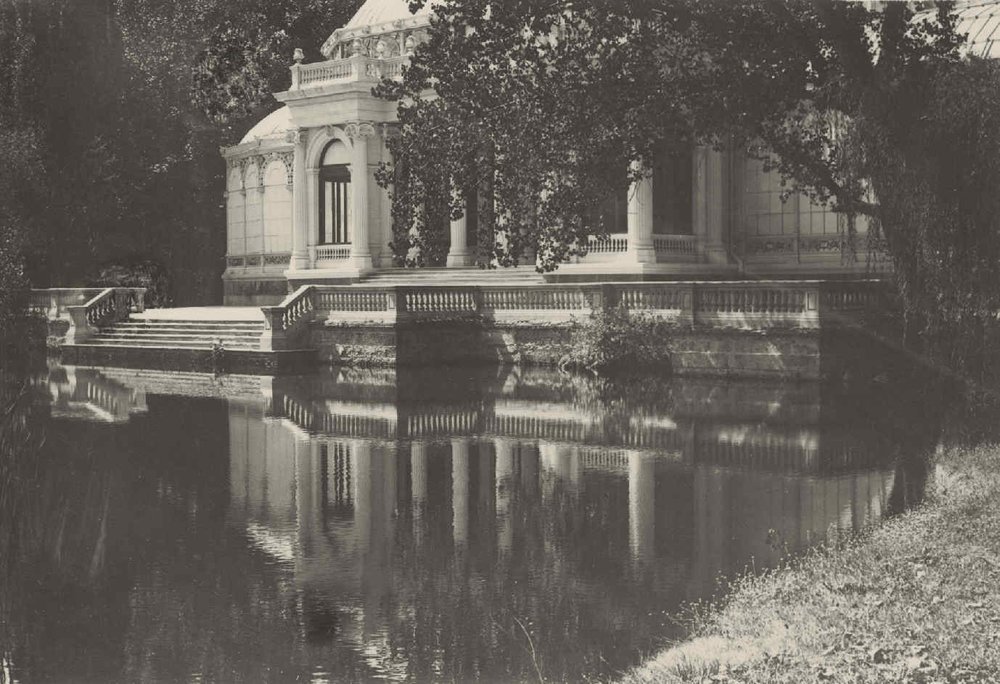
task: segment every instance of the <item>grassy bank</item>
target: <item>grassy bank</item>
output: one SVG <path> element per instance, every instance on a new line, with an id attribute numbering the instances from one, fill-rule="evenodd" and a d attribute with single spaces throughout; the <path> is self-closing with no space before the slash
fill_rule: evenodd
<path id="1" fill-rule="evenodd" d="M 697 617 L 694 638 L 662 652 L 622 679 L 629 684 L 648 682 L 995 682 L 1000 681 L 1000 446 L 947 450 L 936 457 L 928 487 L 929 500 L 917 509 L 888 521 L 869 535 L 839 547 L 819 550 L 781 569 L 740 581 L 723 604 L 708 607 Z"/>

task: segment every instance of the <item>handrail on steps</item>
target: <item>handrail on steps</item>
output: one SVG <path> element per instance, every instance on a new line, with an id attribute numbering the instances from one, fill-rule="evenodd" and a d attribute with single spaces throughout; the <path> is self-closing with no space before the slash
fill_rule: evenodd
<path id="1" fill-rule="evenodd" d="M 66 337 L 67 344 L 75 344 L 87 341 L 98 333 L 100 329 L 128 319 L 131 313 L 142 313 L 145 309 L 145 298 L 146 288 L 132 288 L 110 287 L 103 290 L 84 304 L 66 307 L 72 321 Z"/>
<path id="2" fill-rule="evenodd" d="M 299 342 L 308 329 L 308 324 L 313 320 L 315 285 L 303 285 L 289 295 L 279 305 L 260 307 L 264 316 L 265 328 L 260 339 L 260 351 L 280 351 L 294 348 L 295 343 Z"/>

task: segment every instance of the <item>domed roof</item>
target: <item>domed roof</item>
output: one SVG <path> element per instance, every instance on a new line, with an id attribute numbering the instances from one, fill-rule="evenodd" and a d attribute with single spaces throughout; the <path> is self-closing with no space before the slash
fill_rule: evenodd
<path id="1" fill-rule="evenodd" d="M 404 27 L 425 26 L 439 0 L 427 0 L 417 13 L 410 13 L 408 0 L 367 0 L 346 25 L 334 31 L 321 48 L 321 54 L 331 59 L 337 46 L 359 38 L 390 32 Z"/>
<path id="2" fill-rule="evenodd" d="M 290 112 L 288 106 L 284 106 L 279 109 L 269 114 L 250 129 L 240 142 L 240 144 L 248 143 L 263 139 L 276 139 L 283 138 L 286 131 L 293 127 L 291 120 Z"/>

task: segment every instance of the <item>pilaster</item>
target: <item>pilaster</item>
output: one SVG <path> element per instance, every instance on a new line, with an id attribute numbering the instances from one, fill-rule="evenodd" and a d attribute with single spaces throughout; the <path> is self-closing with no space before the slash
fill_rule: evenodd
<path id="1" fill-rule="evenodd" d="M 310 267 L 308 236 L 309 228 L 310 189 L 313 184 L 311 179 L 307 178 L 306 165 L 306 153 L 308 138 L 307 131 L 301 129 L 289 132 L 289 140 L 295 144 L 292 175 L 293 211 L 292 250 L 290 270 L 304 270 Z"/>

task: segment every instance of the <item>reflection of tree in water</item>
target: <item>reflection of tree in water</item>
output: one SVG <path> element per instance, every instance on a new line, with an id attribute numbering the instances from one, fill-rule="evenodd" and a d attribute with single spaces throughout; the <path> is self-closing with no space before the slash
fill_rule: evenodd
<path id="1" fill-rule="evenodd" d="M 629 517 L 633 473 L 625 466 L 564 470 L 563 456 L 609 450 L 601 444 L 459 434 L 428 442 L 424 502 L 415 507 L 412 497 L 414 451 L 409 442 L 309 434 L 265 415 L 264 404 L 152 396 L 148 412 L 122 424 L 94 426 L 62 419 L 53 423 L 36 478 L 42 497 L 29 517 L 50 551 L 5 586 L 2 596 L 36 607 L 11 618 L 23 644 L 30 640 L 32 672 L 81 672 L 80 679 L 185 679 L 198 672 L 207 680 L 307 679 L 319 671 L 334 681 L 374 678 L 536 680 L 529 635 L 544 677 L 561 681 L 612 673 L 633 663 L 636 653 L 678 633 L 664 613 L 702 586 L 691 578 L 746 561 L 747 549 L 756 554 L 782 522 L 791 530 L 824 531 L 839 518 L 824 510 L 817 529 L 767 511 L 740 510 L 782 487 L 821 499 L 836 477 L 876 467 L 860 458 L 837 470 L 796 470 L 706 461 L 656 461 L 652 449 L 630 454 L 656 475 L 655 492 L 643 491 L 655 519 L 654 534 L 642 537 L 652 563 L 636 560 Z M 589 380 L 549 373 L 519 377 L 520 385 L 492 378 L 459 390 L 463 406 L 488 407 L 501 384 L 543 407 L 588 406 L 615 445 L 636 416 L 671 417 L 693 437 L 688 444 L 707 449 L 729 426 L 760 423 L 762 435 L 806 427 L 823 441 L 859 422 L 885 431 L 883 445 L 914 418 L 901 405 L 896 427 L 887 427 L 886 404 L 899 400 L 899 390 L 847 392 L 842 399 L 807 388 L 668 381 L 594 385 Z M 289 469 L 283 445 L 294 445 L 296 476 L 321 482 L 333 505 L 310 506 L 296 493 L 275 493 L 283 472 L 260 484 L 263 493 L 239 503 L 232 479 L 235 437 L 242 430 L 253 436 L 253 456 L 269 467 Z M 337 481 L 356 447 L 369 451 L 368 531 L 363 549 L 356 542 L 357 500 L 337 493 Z M 272 536 L 312 524 L 314 537 L 293 536 L 287 557 L 269 555 L 250 538 L 252 527 Z M 397 394 L 414 406 L 420 404 L 422 376 L 398 388 L 384 382 L 369 389 L 375 407 Z M 468 516 L 462 534 L 455 535 L 455 449 L 463 455 Z M 935 443 L 932 406 L 909 443 L 914 450 Z M 50 552 L 61 523 L 79 535 L 63 544 L 59 560 Z M 40 575 L 67 606 L 30 587 Z M 443 385 L 432 390 L 440 402 L 456 394 Z M 871 448 L 865 432 L 851 447 Z M 744 533 L 761 539 L 732 543 Z M 812 429 L 819 424 L 832 426 L 830 434 Z M 822 491 L 814 482 L 833 481 Z"/>
<path id="2" fill-rule="evenodd" d="M 37 647 L 57 633 L 83 650 L 96 641 L 97 633 L 84 619 L 88 610 L 75 610 L 59 619 L 37 608 L 41 605 L 91 606 L 96 613 L 102 604 L 94 601 L 94 591 L 107 586 L 109 565 L 113 497 L 116 485 L 114 472 L 99 466 L 103 449 L 84 424 L 73 438 L 46 430 L 47 409 L 39 400 L 40 389 L 23 375 L 0 375 L 0 572 L 0 621 L 8 632 L 2 635 L 11 652 L 9 658 L 16 668 L 31 667 L 35 673 L 61 671 L 61 663 L 72 658 L 61 649 L 42 655 Z M 94 664 L 98 672 L 115 672 L 114 657 L 108 662 Z"/>

